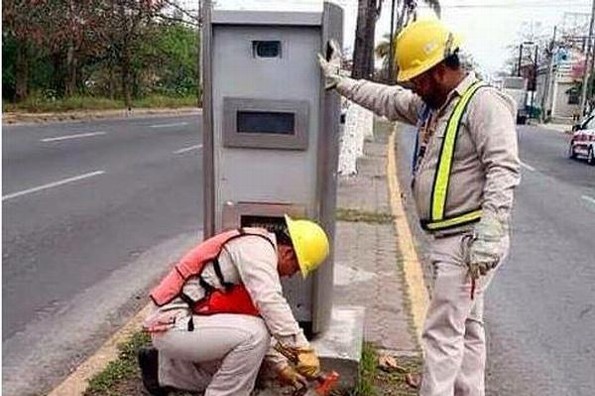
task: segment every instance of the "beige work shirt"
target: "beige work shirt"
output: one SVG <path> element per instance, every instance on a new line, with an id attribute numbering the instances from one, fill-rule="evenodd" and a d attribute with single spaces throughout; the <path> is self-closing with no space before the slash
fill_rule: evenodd
<path id="1" fill-rule="evenodd" d="M 450 217 L 481 208 L 485 212 L 491 212 L 503 221 L 508 222 L 513 202 L 513 191 L 520 181 L 520 161 L 518 155 L 516 124 L 516 105 L 512 98 L 494 87 L 480 88 L 471 100 L 463 116 L 457 138 L 445 207 L 445 217 Z M 443 139 L 446 131 L 447 123 L 456 104 L 468 87 L 478 80 L 471 72 L 448 96 L 444 105 L 439 109 L 431 109 L 425 128 L 429 137 L 424 155 L 414 174 L 413 193 L 419 217 L 422 221 L 431 219 L 432 191 Z M 391 120 L 416 125 L 426 107 L 423 100 L 413 92 L 398 86 L 390 86 L 363 80 L 343 78 L 337 87 L 337 91 L 344 96 L 379 115 Z M 451 230 L 446 233 L 460 232 L 472 227 L 468 225 Z M 435 235 L 447 232 L 438 230 Z"/>
<path id="2" fill-rule="evenodd" d="M 246 288 L 273 338 L 271 348 L 265 360 L 274 369 L 278 370 L 287 364 L 287 360 L 272 348 L 277 341 L 288 347 L 308 347 L 309 343 L 298 324 L 284 295 L 277 267 L 278 261 L 275 235 L 270 232 L 269 237 L 273 244 L 258 236 L 250 235 L 243 236 L 232 240 L 225 245 L 219 257 L 219 264 L 225 281 L 235 284 L 243 283 Z M 190 277 L 184 286 L 182 291 L 189 297 L 196 301 L 205 296 L 205 290 L 200 285 L 197 277 Z M 183 317 L 191 314 L 187 304 L 178 297 L 170 303 L 158 309 L 162 312 L 178 310 L 178 317 Z M 207 264 L 202 273 L 203 279 L 212 286 L 219 289 L 223 288 L 219 281 L 212 264 Z"/>

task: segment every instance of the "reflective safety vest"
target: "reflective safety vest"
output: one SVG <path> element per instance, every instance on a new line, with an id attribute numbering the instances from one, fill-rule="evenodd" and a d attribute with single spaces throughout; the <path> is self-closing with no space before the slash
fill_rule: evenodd
<path id="1" fill-rule="evenodd" d="M 219 313 L 235 313 L 259 316 L 259 311 L 254 305 L 250 296 L 243 284 L 233 284 L 225 281 L 218 260 L 220 254 L 225 244 L 232 240 L 243 236 L 250 235 L 262 237 L 274 247 L 273 242 L 269 239 L 267 230 L 256 228 L 241 228 L 219 234 L 201 243 L 184 256 L 151 292 L 150 297 L 157 306 L 162 306 L 179 297 L 189 305 L 195 314 L 202 315 L 209 315 Z M 187 280 L 194 276 L 198 276 L 200 285 L 205 289 L 205 296 L 197 301 L 192 300 L 189 296 L 183 293 L 183 287 Z M 217 289 L 203 280 L 200 276 L 205 266 L 212 262 L 215 273 L 224 289 Z"/>
<path id="2" fill-rule="evenodd" d="M 431 216 L 431 220 L 421 220 L 421 227 L 429 231 L 436 231 L 454 228 L 479 221 L 482 215 L 482 209 L 478 208 L 470 211 L 449 216 L 445 216 L 445 212 L 446 202 L 458 132 L 460 128 L 462 118 L 466 111 L 469 103 L 473 96 L 480 88 L 489 86 L 482 81 L 478 81 L 467 88 L 456 105 L 448 121 L 441 149 L 433 184 L 430 210 Z"/>

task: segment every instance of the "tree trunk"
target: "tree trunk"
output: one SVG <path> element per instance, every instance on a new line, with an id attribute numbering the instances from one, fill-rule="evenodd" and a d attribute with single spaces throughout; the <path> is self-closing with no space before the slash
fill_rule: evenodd
<path id="1" fill-rule="evenodd" d="M 395 61 L 394 57 L 395 45 L 395 18 L 396 0 L 391 0 L 391 11 L 390 22 L 389 51 L 388 55 L 387 76 L 387 80 L 389 84 L 394 84 L 395 80 L 394 73 L 395 68 L 394 65 Z"/>
<path id="2" fill-rule="evenodd" d="M 75 53 L 74 45 L 71 40 L 68 47 L 66 60 L 67 64 L 67 74 L 65 84 L 65 96 L 68 97 L 72 96 L 75 92 L 76 88 L 77 70 L 77 61 Z"/>
<path id="3" fill-rule="evenodd" d="M 356 79 L 369 79 L 373 77 L 374 67 L 374 38 L 376 19 L 376 0 L 358 0 L 358 13 L 356 29 L 356 34 L 354 46 L 354 52 L 352 77 Z"/>
<path id="4" fill-rule="evenodd" d="M 64 64 L 64 59 L 62 51 L 56 51 L 51 55 L 52 61 L 52 87 L 56 92 L 58 96 L 63 96 L 65 87 L 64 86 L 64 82 L 65 82 L 63 70 L 65 69 Z"/>
<path id="5" fill-rule="evenodd" d="M 123 56 L 121 69 L 122 75 L 122 91 L 126 109 L 127 108 L 130 109 L 131 105 L 131 101 L 130 82 L 131 78 L 130 65 L 130 57 L 128 45 L 127 40 L 124 40 Z"/>
<path id="6" fill-rule="evenodd" d="M 65 96 L 69 97 L 73 95 L 76 87 L 76 66 L 75 47 L 74 38 L 76 33 L 74 8 L 73 1 L 69 0 L 68 5 L 68 21 L 70 32 L 70 37 L 68 40 L 68 44 L 66 60 L 66 69 L 65 92 Z"/>
<path id="7" fill-rule="evenodd" d="M 28 95 L 28 74 L 29 62 L 28 43 L 23 41 L 17 40 L 16 44 L 17 48 L 15 67 L 15 100 L 18 102 L 26 99 Z"/>
<path id="8" fill-rule="evenodd" d="M 197 94 L 197 106 L 202 107 L 202 90 L 202 52 L 202 43 L 203 11 L 203 0 L 198 0 L 198 5 L 199 9 L 198 16 L 198 27 L 197 31 L 198 39 L 197 64 L 196 74 Z M 206 5 L 210 7 L 210 1 Z"/>
<path id="9" fill-rule="evenodd" d="M 201 57 L 202 45 L 202 33 L 201 26 L 199 26 L 197 34 L 198 36 L 198 41 L 197 62 L 196 73 L 197 95 L 197 106 L 202 107 L 202 74 L 201 76 L 202 68 L 202 61 Z"/>
<path id="10" fill-rule="evenodd" d="M 129 109 L 131 108 L 131 94 L 130 90 L 131 72 L 131 61 L 129 37 L 130 33 L 129 28 L 129 22 L 127 16 L 124 2 L 120 2 L 119 12 L 120 16 L 122 33 L 121 66 L 122 90 L 123 98 L 125 103 L 125 107 Z"/>
<path id="11" fill-rule="evenodd" d="M 110 99 L 114 100 L 115 98 L 115 94 L 116 84 L 114 81 L 114 65 L 111 59 L 108 65 L 108 94 Z"/>

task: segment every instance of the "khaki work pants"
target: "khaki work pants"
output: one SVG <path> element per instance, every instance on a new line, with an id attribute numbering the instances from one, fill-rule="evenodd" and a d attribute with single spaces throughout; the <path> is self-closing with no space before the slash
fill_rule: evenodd
<path id="1" fill-rule="evenodd" d="M 483 318 L 484 294 L 501 263 L 495 268 L 477 280 L 473 299 L 471 299 L 471 282 L 465 260 L 468 247 L 469 233 L 441 238 L 432 240 L 430 258 L 434 271 L 434 284 L 431 301 L 427 314 L 422 335 L 422 345 L 424 352 L 424 364 L 420 396 L 485 396 L 485 370 L 486 356 L 485 335 Z M 509 237 L 503 241 L 501 248 L 503 260 L 507 255 L 509 247 Z"/>
<path id="2" fill-rule="evenodd" d="M 219 314 L 210 316 L 193 316 L 194 331 L 187 331 L 187 320 L 183 320 L 174 328 L 162 333 L 158 333 L 153 336 L 153 344 L 159 352 L 159 384 L 189 391 L 205 392 L 205 396 L 248 396 L 253 389 L 261 364 L 270 345 L 271 337 L 262 319 L 253 316 L 234 314 Z"/>

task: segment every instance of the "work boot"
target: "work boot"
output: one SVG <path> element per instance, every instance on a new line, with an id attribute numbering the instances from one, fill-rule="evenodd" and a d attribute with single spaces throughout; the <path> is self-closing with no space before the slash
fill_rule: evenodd
<path id="1" fill-rule="evenodd" d="M 138 361 L 141 372 L 143 384 L 150 395 L 155 396 L 167 396 L 169 392 L 167 388 L 160 386 L 158 380 L 158 352 L 155 348 L 149 347 L 143 347 L 138 352 Z"/>

